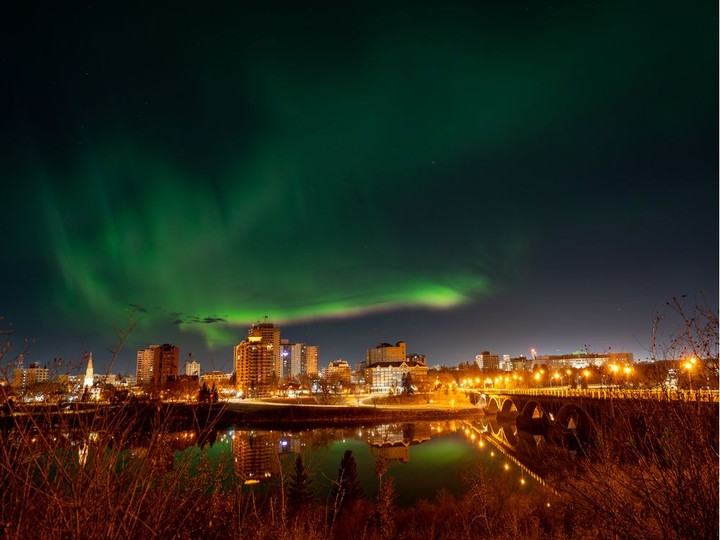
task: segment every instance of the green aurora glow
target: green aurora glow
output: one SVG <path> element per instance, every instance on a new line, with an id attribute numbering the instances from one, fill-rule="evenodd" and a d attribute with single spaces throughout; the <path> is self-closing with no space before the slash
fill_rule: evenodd
<path id="1" fill-rule="evenodd" d="M 18 30 L 42 36 L 43 48 L 25 53 L 42 59 L 45 71 L 30 72 L 16 96 L 31 93 L 11 140 L 25 141 L 17 157 L 4 150 L 17 195 L 39 204 L 25 236 L 10 248 L 45 272 L 32 289 L 51 315 L 77 327 L 107 332 L 128 305 L 139 305 L 146 314 L 137 339 L 156 340 L 158 326 L 170 324 L 201 334 L 211 348 L 235 344 L 247 325 L 267 314 L 275 322 L 295 322 L 405 308 L 454 308 L 512 288 L 540 244 L 553 246 L 596 234 L 619 235 L 645 227 L 659 213 L 694 200 L 691 191 L 667 199 L 652 168 L 658 155 L 681 155 L 693 164 L 698 141 L 715 130 L 713 114 L 706 117 L 706 103 L 716 101 L 715 88 L 696 85 L 696 100 L 684 99 L 684 85 L 713 65 L 714 35 L 703 13 L 666 3 L 619 5 L 573 3 L 481 6 L 457 3 L 443 7 L 407 9 L 400 4 L 364 12 L 312 3 L 312 7 L 247 5 L 224 14 L 151 11 L 142 16 L 88 12 L 66 22 Z M 705 186 L 704 174 L 687 167 L 682 175 Z M 673 172 L 663 183 L 674 185 L 680 172 L 660 164 Z M 51 113 L 33 107 L 44 98 Z M 47 86 L 51 97 L 34 96 Z"/>

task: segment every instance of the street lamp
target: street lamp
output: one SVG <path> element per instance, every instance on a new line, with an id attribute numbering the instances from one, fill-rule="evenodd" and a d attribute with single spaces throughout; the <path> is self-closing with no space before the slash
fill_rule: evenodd
<path id="1" fill-rule="evenodd" d="M 610 370 L 612 374 L 611 379 L 611 383 L 615 384 L 615 379 L 614 377 L 617 373 L 619 370 L 619 366 L 615 365 L 616 364 L 611 364 L 610 366 Z"/>
<path id="2" fill-rule="evenodd" d="M 632 372 L 632 368 L 629 366 L 625 366 L 623 369 L 624 374 L 625 372 L 626 378 L 626 382 L 629 387 L 629 382 L 630 376 Z"/>
<path id="3" fill-rule="evenodd" d="M 688 373 L 688 376 L 690 391 L 692 391 L 692 371 L 697 361 L 697 359 L 693 357 L 683 364 Z"/>

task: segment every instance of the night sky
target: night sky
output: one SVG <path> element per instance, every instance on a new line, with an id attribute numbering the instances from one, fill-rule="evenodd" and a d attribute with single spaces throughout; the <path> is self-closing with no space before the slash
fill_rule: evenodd
<path id="1" fill-rule="evenodd" d="M 225 2 L 208 9 L 195 2 L 133 8 L 99 3 L 70 7 L 55 3 L 3 15 L 0 56 L 0 228 L 3 248 L 0 269 L 0 314 L 13 329 L 11 358 L 32 341 L 27 361 L 76 363 L 92 350 L 97 372 L 109 366 L 110 353 L 133 308 L 141 318 L 112 370 L 134 374 L 135 351 L 152 343 L 174 343 L 201 362 L 203 368 L 231 371 L 232 346 L 245 338 L 250 323 L 265 319 L 280 324 L 285 338 L 319 345 L 321 366 L 341 357 L 354 364 L 377 342 L 406 340 L 409 351 L 427 354 L 429 364 L 456 365 L 487 349 L 502 355 L 569 353 L 578 349 L 629 351 L 646 358 L 654 312 L 673 296 L 687 294 L 691 303 L 704 297 L 716 307 L 718 295 L 718 2 L 439 2 L 433 7 L 419 7 L 417 2 Z"/>

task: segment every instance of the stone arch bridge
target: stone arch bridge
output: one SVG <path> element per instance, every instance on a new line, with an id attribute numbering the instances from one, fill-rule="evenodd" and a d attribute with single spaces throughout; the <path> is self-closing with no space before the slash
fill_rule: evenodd
<path id="1" fill-rule="evenodd" d="M 567 389 L 524 389 L 520 390 L 491 390 L 466 392 L 471 402 L 480 407 L 487 416 L 494 416 L 498 422 L 514 422 L 518 430 L 532 434 L 543 435 L 566 440 L 570 437 L 582 443 L 591 442 L 597 432 L 615 423 L 619 414 L 626 417 L 633 415 L 630 421 L 639 426 L 654 421 L 656 411 L 671 407 L 678 414 L 695 414 L 698 408 L 718 410 L 718 391 L 700 391 L 691 393 L 643 391 L 622 391 L 606 389 L 575 390 Z"/>

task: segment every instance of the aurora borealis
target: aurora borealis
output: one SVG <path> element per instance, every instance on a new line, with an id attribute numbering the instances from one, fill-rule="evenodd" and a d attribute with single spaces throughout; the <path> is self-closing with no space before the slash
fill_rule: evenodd
<path id="1" fill-rule="evenodd" d="M 267 315 L 292 339 L 320 345 L 321 365 L 340 357 L 355 363 L 375 342 L 405 340 L 412 351 L 426 353 L 430 363 L 457 364 L 484 349 L 519 355 L 533 346 L 546 353 L 589 347 L 632 350 L 641 358 L 656 306 L 676 294 L 704 295 L 716 303 L 718 287 L 718 113 L 717 4 L 670 2 L 443 2 L 428 8 L 413 3 L 239 2 L 206 9 L 191 3 L 120 11 L 101 6 L 46 6 L 45 12 L 15 12 L 6 25 L 0 68 L 3 72 L 1 142 L 3 259 L 0 315 L 13 324 L 17 338 L 32 337 L 31 359 L 77 358 L 91 348 L 100 365 L 132 305 L 142 316 L 123 353 L 130 366 L 135 350 L 150 343 L 170 342 L 227 370 L 232 346 L 245 336 L 247 325 Z"/>

